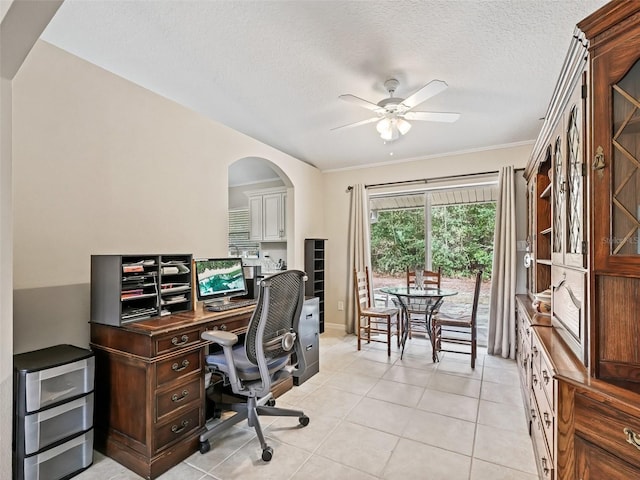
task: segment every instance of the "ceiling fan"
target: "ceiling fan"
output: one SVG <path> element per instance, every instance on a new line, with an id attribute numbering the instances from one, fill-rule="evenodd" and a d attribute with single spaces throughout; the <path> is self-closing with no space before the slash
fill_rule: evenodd
<path id="1" fill-rule="evenodd" d="M 391 78 L 383 84 L 389 93 L 389 97 L 382 100 L 376 104 L 350 94 L 339 95 L 340 99 L 366 108 L 375 112 L 376 116 L 369 119 L 334 128 L 332 130 L 354 127 L 370 123 L 377 122 L 376 128 L 382 139 L 386 141 L 393 141 L 406 134 L 412 126 L 407 120 L 443 122 L 454 122 L 460 118 L 460 113 L 413 111 L 413 108 L 445 90 L 449 86 L 442 80 L 433 80 L 405 99 L 393 96 L 399 84 L 398 80 Z"/>

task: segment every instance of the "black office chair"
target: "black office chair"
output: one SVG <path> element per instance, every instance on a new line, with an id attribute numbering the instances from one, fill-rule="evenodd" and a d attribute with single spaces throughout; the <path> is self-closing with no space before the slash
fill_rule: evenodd
<path id="1" fill-rule="evenodd" d="M 273 382 L 291 374 L 290 358 L 295 351 L 297 362 L 296 368 L 304 372 L 304 356 L 298 333 L 299 320 L 304 300 L 304 285 L 306 273 L 296 270 L 289 270 L 271 276 L 260 283 L 257 305 L 249 323 L 244 344 L 238 344 L 237 334 L 219 330 L 202 332 L 202 338 L 222 346 L 223 351 L 206 356 L 206 364 L 213 372 L 222 376 L 226 385 L 230 385 L 235 394 L 247 397 L 246 402 L 226 406 L 237 413 L 226 420 L 207 426 L 207 431 L 200 436 L 200 452 L 204 454 L 211 449 L 209 439 L 245 419 L 255 429 L 262 448 L 262 460 L 270 461 L 274 451 L 266 444 L 259 420 L 259 415 L 274 416 L 296 416 L 303 427 L 309 424 L 309 418 L 301 411 L 274 407 L 275 401 L 270 391 Z"/>

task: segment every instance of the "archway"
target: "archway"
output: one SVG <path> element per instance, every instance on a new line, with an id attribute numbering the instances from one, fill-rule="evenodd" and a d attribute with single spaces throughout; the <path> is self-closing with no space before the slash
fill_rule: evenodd
<path id="1" fill-rule="evenodd" d="M 293 258 L 293 244 L 289 241 L 292 237 L 293 227 L 293 184 L 287 175 L 279 166 L 267 159 L 258 157 L 246 157 L 237 160 L 228 166 L 228 200 L 229 210 L 228 255 L 243 257 L 246 265 L 260 265 L 263 272 L 272 272 L 286 267 Z"/>

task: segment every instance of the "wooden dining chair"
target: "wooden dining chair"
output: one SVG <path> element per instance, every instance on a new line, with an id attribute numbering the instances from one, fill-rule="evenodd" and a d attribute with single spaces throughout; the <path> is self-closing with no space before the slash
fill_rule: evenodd
<path id="1" fill-rule="evenodd" d="M 395 308 L 381 307 L 372 306 L 372 301 L 368 267 L 365 267 L 365 271 L 358 271 L 354 269 L 353 275 L 354 281 L 354 286 L 355 302 L 357 306 L 357 349 L 361 351 L 361 342 L 364 338 L 368 343 L 372 341 L 375 342 L 386 343 L 388 356 L 391 356 L 391 337 L 396 334 L 397 340 L 397 346 L 400 346 L 399 310 Z M 376 338 L 381 334 L 382 338 Z"/>
<path id="2" fill-rule="evenodd" d="M 478 304 L 483 272 L 479 270 L 476 274 L 475 286 L 471 314 L 470 316 L 457 317 L 447 316 L 441 313 L 436 314 L 432 319 L 432 343 L 434 347 L 434 355 L 437 359 L 437 353 L 442 351 L 446 352 L 461 353 L 471 355 L 471 369 L 475 368 L 475 364 L 477 355 L 477 322 Z M 447 344 L 458 344 L 467 345 L 470 347 L 468 351 L 443 348 L 443 342 Z"/>
<path id="3" fill-rule="evenodd" d="M 427 323 L 425 313 L 427 305 L 423 305 L 423 300 L 415 300 L 407 306 L 408 322 L 407 320 L 408 330 L 408 338 L 412 338 L 412 332 L 419 332 L 428 335 L 430 334 L 427 328 Z M 422 275 L 423 281 L 421 286 L 424 288 L 441 288 L 441 266 L 438 269 L 434 271 L 428 270 L 422 270 Z M 406 278 L 407 288 L 415 288 L 420 286 L 416 284 L 416 270 L 407 269 Z"/>

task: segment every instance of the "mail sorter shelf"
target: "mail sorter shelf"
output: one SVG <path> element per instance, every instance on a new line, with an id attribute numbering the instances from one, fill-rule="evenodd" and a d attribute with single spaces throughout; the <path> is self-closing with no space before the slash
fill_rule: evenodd
<path id="1" fill-rule="evenodd" d="M 13 479 L 57 480 L 69 477 L 90 466 L 92 462 L 93 443 L 94 367 L 94 356 L 92 351 L 69 345 L 59 345 L 21 354 L 14 355 L 14 391 L 13 448 Z"/>
<path id="2" fill-rule="evenodd" d="M 154 317 L 191 310 L 192 306 L 192 279 L 191 268 L 192 254 L 176 254 L 162 255 L 143 254 L 139 255 L 91 255 L 91 322 L 117 326 Z"/>

